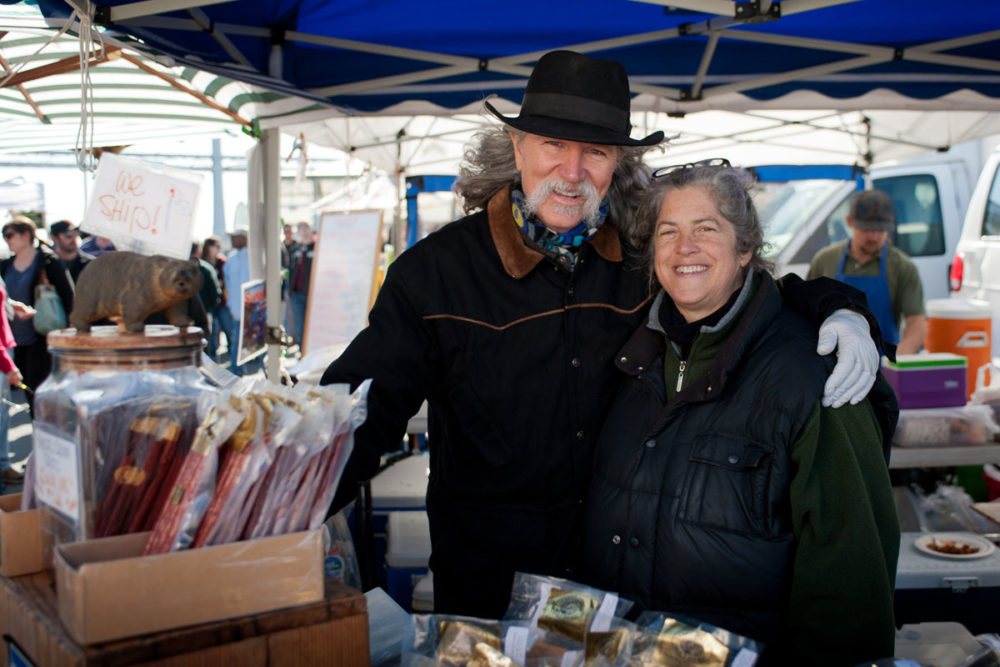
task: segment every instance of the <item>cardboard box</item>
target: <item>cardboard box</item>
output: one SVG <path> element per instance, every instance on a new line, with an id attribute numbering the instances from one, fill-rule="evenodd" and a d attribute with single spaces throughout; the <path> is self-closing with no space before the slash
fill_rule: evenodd
<path id="1" fill-rule="evenodd" d="M 39 572 L 49 567 L 44 558 L 41 525 L 41 510 L 20 510 L 22 494 L 0 495 L 0 575 L 10 577 Z"/>
<path id="2" fill-rule="evenodd" d="M 59 619 L 52 570 L 40 573 L 11 579 L 0 577 L 0 665 L 57 665 L 61 667 L 87 667 L 140 664 L 161 667 L 228 667 L 233 664 L 243 667 L 325 666 L 329 665 L 366 667 L 370 666 L 367 601 L 361 591 L 328 581 L 324 598 L 319 602 L 290 608 L 192 626 L 90 646 L 81 646 L 72 639 Z"/>
<path id="3" fill-rule="evenodd" d="M 896 363 L 882 357 L 882 370 L 884 375 L 896 394 L 901 409 L 910 409 L 964 406 L 967 401 L 967 358 L 949 353 L 923 353 L 910 355 L 897 355 Z"/>
<path id="4" fill-rule="evenodd" d="M 85 645 L 315 602 L 323 599 L 324 583 L 322 530 L 316 530 L 152 556 L 141 556 L 150 533 L 140 533 L 59 545 L 56 550 L 55 577 L 59 615 L 73 640 Z"/>

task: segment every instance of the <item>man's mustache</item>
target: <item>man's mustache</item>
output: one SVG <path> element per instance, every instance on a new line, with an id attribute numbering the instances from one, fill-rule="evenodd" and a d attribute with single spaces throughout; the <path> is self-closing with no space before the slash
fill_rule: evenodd
<path id="1" fill-rule="evenodd" d="M 597 190 L 590 182 L 571 183 L 558 179 L 549 179 L 540 183 L 528 197 L 526 203 L 529 215 L 535 214 L 549 196 L 555 193 L 567 196 L 576 196 L 581 198 L 579 204 L 572 206 L 567 206 L 560 204 L 554 204 L 557 212 L 571 214 L 576 213 L 580 215 L 580 220 L 590 220 L 598 214 L 600 203 L 600 198 Z"/>

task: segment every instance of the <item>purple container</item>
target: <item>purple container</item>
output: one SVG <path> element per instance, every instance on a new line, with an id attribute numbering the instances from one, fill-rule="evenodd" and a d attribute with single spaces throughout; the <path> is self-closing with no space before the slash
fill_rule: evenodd
<path id="1" fill-rule="evenodd" d="M 884 365 L 882 371 L 895 392 L 901 409 L 929 408 L 963 406 L 967 404 L 967 374 L 965 366 L 914 368 L 905 368 L 899 369 Z"/>

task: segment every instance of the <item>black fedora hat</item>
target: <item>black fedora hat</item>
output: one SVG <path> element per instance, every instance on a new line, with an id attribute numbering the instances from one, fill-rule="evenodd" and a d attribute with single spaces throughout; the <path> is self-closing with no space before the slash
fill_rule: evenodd
<path id="1" fill-rule="evenodd" d="M 641 139 L 631 139 L 630 134 L 630 95 L 628 79 L 624 67 L 616 61 L 595 59 L 576 52 L 561 50 L 545 54 L 538 61 L 527 83 L 519 116 L 507 117 L 498 112 L 489 102 L 484 103 L 488 110 L 508 125 L 522 131 L 548 137 L 590 143 L 627 146 L 645 146 L 657 144 L 663 140 L 664 134 L 661 130 Z"/>

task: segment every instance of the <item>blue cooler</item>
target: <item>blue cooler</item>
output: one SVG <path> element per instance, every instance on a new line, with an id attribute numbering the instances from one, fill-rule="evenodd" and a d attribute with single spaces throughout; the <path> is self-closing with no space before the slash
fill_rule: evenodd
<path id="1" fill-rule="evenodd" d="M 431 551 L 431 544 L 427 514 L 423 511 L 398 511 L 389 513 L 387 523 L 387 544 L 385 562 L 386 591 L 404 610 L 411 611 L 415 583 L 428 573 L 428 564 Z"/>
<path id="2" fill-rule="evenodd" d="M 389 514 L 398 511 L 424 513 L 427 484 L 429 472 L 429 456 L 425 453 L 411 455 L 395 461 L 370 480 L 371 492 L 373 553 L 370 561 L 375 584 L 386 588 L 384 563 L 387 550 L 387 526 Z M 352 509 L 350 522 L 357 541 L 357 534 L 353 523 L 355 519 Z"/>

